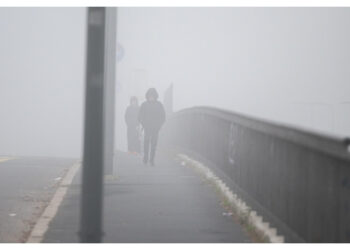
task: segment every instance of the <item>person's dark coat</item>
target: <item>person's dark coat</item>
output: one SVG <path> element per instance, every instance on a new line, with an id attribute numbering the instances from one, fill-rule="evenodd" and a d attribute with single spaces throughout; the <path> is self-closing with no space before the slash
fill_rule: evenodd
<path id="1" fill-rule="evenodd" d="M 155 100 L 153 101 L 146 101 L 141 105 L 139 113 L 138 119 L 141 124 L 146 131 L 158 132 L 162 126 L 165 121 L 165 111 L 163 106 L 159 101 Z"/>
<path id="2" fill-rule="evenodd" d="M 128 127 L 134 127 L 136 128 L 139 124 L 138 118 L 139 110 L 139 106 L 138 106 L 131 105 L 127 107 L 125 114 L 125 121 Z"/>

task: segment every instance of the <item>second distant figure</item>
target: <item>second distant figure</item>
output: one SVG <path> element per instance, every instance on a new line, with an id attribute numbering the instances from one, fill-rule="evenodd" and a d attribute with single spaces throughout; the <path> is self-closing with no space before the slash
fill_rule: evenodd
<path id="1" fill-rule="evenodd" d="M 127 125 L 127 129 L 128 149 L 129 153 L 137 154 L 140 153 L 140 149 L 139 130 L 139 123 L 138 119 L 139 109 L 138 101 L 136 97 L 131 97 L 130 101 L 130 105 L 127 108 L 125 114 L 125 121 Z"/>
<path id="2" fill-rule="evenodd" d="M 165 121 L 165 111 L 163 106 L 158 100 L 158 94 L 155 88 L 150 88 L 146 93 L 146 101 L 141 105 L 138 119 L 144 129 L 144 156 L 143 161 L 146 165 L 149 159 L 152 166 L 154 165 L 155 154 L 158 138 L 158 134 L 160 129 Z"/>

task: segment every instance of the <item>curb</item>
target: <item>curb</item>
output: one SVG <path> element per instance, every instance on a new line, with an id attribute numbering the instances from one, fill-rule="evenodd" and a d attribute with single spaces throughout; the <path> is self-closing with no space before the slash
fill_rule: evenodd
<path id="1" fill-rule="evenodd" d="M 237 194 L 233 193 L 227 185 L 219 178 L 207 167 L 201 163 L 192 159 L 186 155 L 182 154 L 178 154 L 178 156 L 182 161 L 181 165 L 188 165 L 194 168 L 203 175 L 209 181 L 214 184 L 219 191 L 222 196 L 227 200 L 230 205 L 237 213 L 237 215 L 245 221 L 254 228 L 254 230 L 260 234 L 264 237 L 271 243 L 284 243 L 284 237 L 277 234 L 276 228 L 271 228 L 268 222 L 264 222 L 262 216 L 259 216 L 256 211 L 252 210 L 244 201 L 238 198 Z"/>
<path id="2" fill-rule="evenodd" d="M 36 223 L 27 240 L 26 243 L 39 243 L 42 241 L 45 234 L 48 229 L 49 224 L 56 214 L 60 205 L 61 204 L 70 184 L 72 183 L 73 179 L 77 172 L 81 164 L 78 162 L 73 164 L 68 171 L 62 180 L 54 195 L 49 204 L 44 211 Z"/>

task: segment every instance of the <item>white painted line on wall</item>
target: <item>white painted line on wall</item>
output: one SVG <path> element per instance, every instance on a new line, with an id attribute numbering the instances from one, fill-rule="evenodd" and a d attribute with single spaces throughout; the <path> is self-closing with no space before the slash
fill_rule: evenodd
<path id="1" fill-rule="evenodd" d="M 69 170 L 64 177 L 54 195 L 49 204 L 46 208 L 43 213 L 38 220 L 30 234 L 29 238 L 27 239 L 27 243 L 40 243 L 43 239 L 44 235 L 48 229 L 49 224 L 56 214 L 60 205 L 61 204 L 70 184 L 72 183 L 73 179 L 77 172 L 81 164 L 80 163 L 76 163 L 71 166 Z"/>
<path id="2" fill-rule="evenodd" d="M 264 222 L 262 217 L 258 215 L 256 211 L 252 210 L 244 201 L 238 198 L 237 194 L 233 193 L 227 185 L 219 178 L 207 167 L 201 163 L 197 161 L 192 159 L 184 154 L 178 154 L 178 156 L 181 160 L 181 165 L 185 166 L 186 165 L 192 167 L 205 177 L 209 181 L 214 184 L 229 203 L 232 208 L 236 211 L 238 216 L 246 220 L 257 232 L 265 237 L 272 243 L 284 243 L 284 236 L 277 235 L 277 231 L 275 228 L 271 228 L 267 222 Z"/>

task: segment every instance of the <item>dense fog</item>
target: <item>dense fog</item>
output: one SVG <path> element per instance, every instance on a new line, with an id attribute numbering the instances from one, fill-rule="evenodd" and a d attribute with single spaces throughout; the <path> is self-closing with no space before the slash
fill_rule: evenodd
<path id="1" fill-rule="evenodd" d="M 200 105 L 212 106 L 291 125 L 343 136 L 350 135 L 350 93 L 349 48 L 350 8 L 118 8 L 118 35 L 119 51 L 117 67 L 116 100 L 116 146 L 123 151 L 126 147 L 126 129 L 124 121 L 124 112 L 131 96 L 138 96 L 140 102 L 144 100 L 144 94 L 148 87 L 156 87 L 162 101 L 164 92 L 173 82 L 174 90 L 174 110 Z M 32 155 L 77 157 L 81 155 L 83 116 L 85 67 L 86 8 L 0 8 L 0 30 L 1 34 L 0 53 L 0 114 L 2 118 L 0 125 L 0 155 Z"/>
<path id="2" fill-rule="evenodd" d="M 84 88 L 85 56 L 85 36 L 86 14 L 84 9 L 70 8 L 0 8 L 0 31 L 1 35 L 0 50 L 0 114 L 1 118 L 0 129 L 0 154 L 46 156 L 76 156 L 81 155 L 82 120 Z"/>

